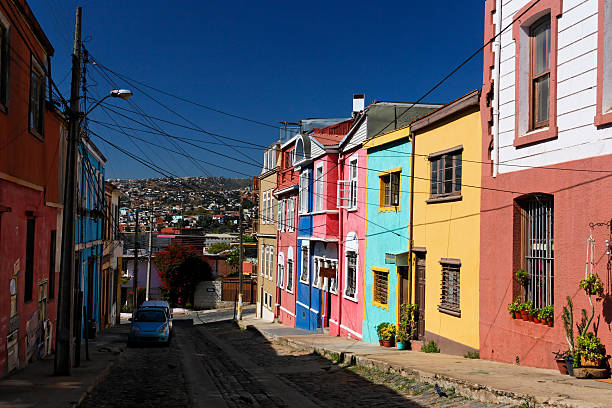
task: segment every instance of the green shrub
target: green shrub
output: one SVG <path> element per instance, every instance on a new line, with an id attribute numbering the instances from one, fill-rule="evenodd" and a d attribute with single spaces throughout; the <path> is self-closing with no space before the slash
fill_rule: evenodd
<path id="1" fill-rule="evenodd" d="M 440 353 L 440 349 L 439 348 L 433 340 L 432 340 L 429 342 L 421 348 L 421 351 L 427 353 Z"/>
<path id="2" fill-rule="evenodd" d="M 475 352 L 469 351 L 464 355 L 464 358 L 471 359 L 478 359 L 480 358 L 479 353 L 478 351 Z"/>

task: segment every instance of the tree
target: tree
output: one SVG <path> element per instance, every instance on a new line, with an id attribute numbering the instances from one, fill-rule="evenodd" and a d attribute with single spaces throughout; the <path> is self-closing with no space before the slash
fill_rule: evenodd
<path id="1" fill-rule="evenodd" d="M 180 304 L 193 303 L 193 297 L 197 284 L 202 281 L 213 280 L 213 278 L 210 266 L 205 262 L 200 254 L 195 250 L 180 244 L 172 244 L 156 255 L 155 261 L 162 283 L 162 288 L 167 294 L 172 304 Z"/>
<path id="2" fill-rule="evenodd" d="M 208 249 L 207 252 L 211 254 L 217 254 L 226 250 L 230 249 L 231 247 L 228 243 L 220 242 L 212 244 Z"/>

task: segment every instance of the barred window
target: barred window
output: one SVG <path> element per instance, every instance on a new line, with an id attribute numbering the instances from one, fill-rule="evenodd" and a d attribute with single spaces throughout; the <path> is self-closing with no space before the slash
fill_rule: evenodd
<path id="1" fill-rule="evenodd" d="M 378 304 L 385 307 L 388 303 L 388 276 L 389 274 L 388 269 L 373 269 L 373 301 Z"/>
<path id="2" fill-rule="evenodd" d="M 431 163 L 431 175 L 430 198 L 443 197 L 453 195 L 459 195 L 461 191 L 462 167 L 462 150 L 457 151 L 431 157 L 429 159 Z"/>
<path id="3" fill-rule="evenodd" d="M 293 289 L 293 260 L 288 258 L 287 263 L 287 284 L 286 288 L 290 293 Z"/>
<path id="4" fill-rule="evenodd" d="M 439 310 L 450 312 L 453 314 L 460 313 L 460 270 L 461 264 L 459 259 L 451 259 L 445 258 L 440 261 L 442 268 L 441 297 L 439 308 Z"/>
<path id="5" fill-rule="evenodd" d="M 532 301 L 535 308 L 541 308 L 545 306 L 554 304 L 554 204 L 552 196 L 535 195 L 526 200 L 521 200 L 521 235 L 523 239 L 521 247 L 524 258 L 523 265 L 528 274 L 526 290 L 526 298 Z"/>
<path id="6" fill-rule="evenodd" d="M 347 251 L 346 256 L 346 281 L 345 296 L 351 298 L 355 298 L 357 286 L 357 265 L 356 267 L 357 260 L 357 256 L 356 252 L 352 251 Z"/>
<path id="7" fill-rule="evenodd" d="M 300 278 L 300 282 L 307 284 L 309 283 L 308 269 L 309 259 L 309 250 L 307 246 L 302 246 L 301 250 L 302 252 L 302 260 Z"/>

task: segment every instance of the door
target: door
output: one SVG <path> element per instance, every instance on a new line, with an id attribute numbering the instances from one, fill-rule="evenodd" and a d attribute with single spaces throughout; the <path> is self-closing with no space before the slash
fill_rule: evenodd
<path id="1" fill-rule="evenodd" d="M 397 267 L 400 280 L 400 304 L 407 304 L 411 303 L 410 294 L 410 285 L 409 268 L 406 266 L 399 266 Z"/>
<path id="2" fill-rule="evenodd" d="M 415 253 L 415 301 L 418 307 L 417 339 L 423 339 L 425 332 L 425 253 Z"/>

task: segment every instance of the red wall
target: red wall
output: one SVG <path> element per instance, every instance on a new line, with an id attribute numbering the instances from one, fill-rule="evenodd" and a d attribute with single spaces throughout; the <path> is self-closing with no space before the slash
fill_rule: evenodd
<path id="1" fill-rule="evenodd" d="M 612 219 L 612 173 L 540 169 L 523 170 L 501 175 L 494 179 L 487 170 L 483 176 L 481 227 L 480 314 L 480 355 L 484 358 L 512 363 L 517 359 L 521 365 L 554 368 L 555 363 L 552 352 L 567 349 L 562 321 L 560 317 L 568 295 L 574 300 L 574 323 L 578 322 L 581 308 L 590 308 L 585 292 L 577 287 L 585 272 L 586 242 L 589 235 L 589 223 L 608 222 Z M 513 257 L 513 202 L 522 193 L 533 193 L 538 192 L 554 195 L 554 285 L 555 320 L 552 328 L 511 318 L 506 308 L 513 298 L 513 273 L 516 269 Z M 605 253 L 604 239 L 610 239 L 610 227 L 599 226 L 594 229 L 596 271 L 603 280 L 609 295 L 612 288 L 612 278 L 607 270 L 608 257 Z M 612 350 L 612 297 L 608 296 L 602 302 L 595 302 L 595 322 L 600 321 L 598 334 L 610 354 Z M 586 170 L 612 170 L 612 154 L 601 157 L 549 166 L 555 168 Z M 513 191 L 518 193 L 497 191 L 485 188 Z M 483 147 L 483 157 L 487 153 Z"/>

